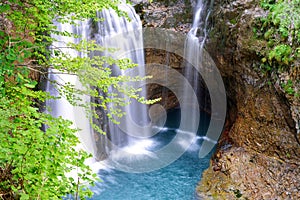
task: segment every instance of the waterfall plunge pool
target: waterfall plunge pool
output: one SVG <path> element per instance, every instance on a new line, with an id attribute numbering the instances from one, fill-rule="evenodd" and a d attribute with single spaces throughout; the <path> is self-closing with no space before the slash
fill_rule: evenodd
<path id="1" fill-rule="evenodd" d="M 198 156 L 199 149 L 203 141 L 202 137 L 205 133 L 209 122 L 209 117 L 206 113 L 201 113 L 201 119 L 197 135 L 197 139 L 195 143 L 191 145 L 189 149 L 177 160 L 168 166 L 152 172 L 144 173 L 129 173 L 120 171 L 106 167 L 98 171 L 98 175 L 104 181 L 96 183 L 96 187 L 91 188 L 95 195 L 90 199 L 95 200 L 170 200 L 192 200 L 196 199 L 195 190 L 196 186 L 199 181 L 204 170 L 208 168 L 212 151 L 204 158 L 200 159 Z M 170 142 L 175 135 L 180 122 L 180 109 L 175 109 L 167 113 L 169 114 L 164 128 L 162 128 L 160 132 L 151 138 L 145 141 L 144 145 L 133 145 L 126 148 L 138 148 L 135 150 L 141 150 L 141 148 L 145 148 L 150 151 L 161 147 Z"/>
<path id="2" fill-rule="evenodd" d="M 104 181 L 97 183 L 92 189 L 95 194 L 92 199 L 113 200 L 155 200 L 172 199 L 184 200 L 195 199 L 195 188 L 201 177 L 202 172 L 208 167 L 212 152 L 203 159 L 198 159 L 198 153 L 206 131 L 209 121 L 209 117 L 202 113 L 197 139 L 183 155 L 174 162 L 168 166 L 152 172 L 144 173 L 128 173 L 116 170 L 108 166 L 102 167 L 102 163 L 92 163 L 101 167 L 97 174 Z M 78 27 L 57 25 L 60 31 L 66 31 L 79 34 L 85 39 L 90 39 L 90 37 L 96 39 L 97 43 L 105 47 L 123 47 L 122 52 L 131 52 L 135 49 L 143 49 L 143 43 L 141 31 L 137 34 L 131 34 L 136 30 L 142 30 L 142 22 L 131 6 L 122 1 L 121 7 L 127 12 L 132 20 L 129 22 L 119 16 L 111 10 L 105 10 L 101 13 L 97 13 L 98 17 L 106 19 L 103 24 L 97 23 L 97 31 L 93 31 L 91 26 L 87 23 L 83 22 Z M 142 157 L 145 153 L 160 149 L 170 142 L 175 135 L 180 123 L 180 110 L 174 110 L 169 112 L 167 122 L 160 132 L 154 136 L 143 141 L 129 144 L 125 142 L 123 146 L 131 151 L 141 153 Z M 81 118 L 82 114 L 68 113 L 73 107 L 66 107 L 67 102 L 48 102 L 53 111 L 53 116 L 61 116 L 73 121 L 76 125 L 87 133 L 91 133 L 87 121 Z M 193 31 L 200 25 L 201 17 L 201 11 L 205 10 L 202 5 L 203 1 L 199 0 L 197 4 L 197 9 L 193 22 Z M 127 56 L 140 66 L 144 66 L 144 58 L 142 54 Z M 198 51 L 194 52 L 194 47 L 199 47 L 199 45 L 193 46 L 187 44 L 187 50 L 185 55 L 198 55 Z M 84 144 L 92 144 L 94 138 L 90 135 L 84 134 Z M 76 42 L 75 38 L 68 39 L 58 36 L 52 36 L 59 41 L 71 41 Z M 58 76 L 49 77 L 49 79 L 66 81 L 68 77 Z M 147 114 L 142 107 L 137 113 L 137 118 L 142 118 L 140 113 L 145 113 L 147 122 Z M 78 52 L 67 52 L 72 55 L 77 56 L 88 56 L 86 55 L 78 54 Z M 144 78 L 144 69 L 140 68 L 139 76 Z M 125 71 L 120 70 L 114 74 L 123 75 Z M 71 77 L 71 81 L 76 82 L 77 78 Z M 203 29 L 205 36 L 206 30 L 204 25 Z M 51 87 L 47 89 L 51 94 Z M 190 97 L 189 95 L 184 94 L 183 96 Z M 121 134 L 114 134 L 118 137 Z M 193 118 L 191 113 L 189 117 Z M 91 37 L 90 33 L 94 33 Z M 113 133 L 117 131 L 109 131 Z M 198 90 L 196 85 L 195 90 Z M 66 116 L 66 113 L 71 114 Z M 146 94 L 141 96 L 147 96 Z"/>

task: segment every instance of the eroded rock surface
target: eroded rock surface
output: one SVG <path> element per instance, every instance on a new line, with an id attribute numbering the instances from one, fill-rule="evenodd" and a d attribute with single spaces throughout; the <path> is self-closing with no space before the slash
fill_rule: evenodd
<path id="1" fill-rule="evenodd" d="M 207 48 L 221 72 L 226 87 L 229 105 L 229 116 L 235 116 L 234 124 L 225 131 L 220 140 L 218 150 L 209 169 L 203 174 L 203 178 L 197 189 L 199 196 L 205 199 L 232 199 L 236 198 L 247 199 L 300 199 L 299 179 L 300 175 L 300 145 L 297 140 L 297 131 L 295 113 L 292 107 L 297 107 L 277 85 L 270 84 L 263 73 L 259 71 L 260 60 L 255 53 L 255 48 L 261 48 L 264 44 L 255 41 L 252 28 L 255 18 L 265 15 L 264 11 L 258 7 L 258 0 L 240 0 L 225 2 L 218 0 L 215 4 L 213 15 L 214 26 Z M 228 146 L 232 148 L 223 148 Z"/>
<path id="2" fill-rule="evenodd" d="M 216 155 L 213 162 L 213 166 L 206 170 L 201 183 L 197 189 L 200 195 L 201 199 L 222 199 L 226 200 L 231 199 L 299 199 L 300 182 L 298 181 L 300 177 L 300 169 L 298 164 L 286 162 L 275 157 L 270 157 L 255 151 L 246 150 L 241 147 L 234 147 L 226 151 L 219 151 Z"/>
<path id="3" fill-rule="evenodd" d="M 151 2 L 143 2 L 134 6 L 139 13 L 145 27 L 151 27 L 168 28 L 166 29 L 187 33 L 191 26 L 193 13 L 192 10 L 192 5 L 189 0 L 181 0 L 177 1 L 165 0 L 158 0 Z"/>
<path id="4" fill-rule="evenodd" d="M 267 14 L 259 7 L 259 0 L 239 0 L 229 1 L 215 0 L 211 22 L 213 26 L 206 46 L 207 50 L 213 58 L 222 75 L 226 89 L 228 100 L 228 110 L 227 119 L 224 130 L 219 142 L 217 151 L 212 159 L 211 165 L 203 175 L 202 180 L 197 189 L 198 196 L 205 199 L 300 199 L 300 160 L 299 127 L 299 101 L 291 97 L 280 87 L 280 83 L 288 77 L 299 78 L 299 70 L 277 75 L 280 79 L 275 85 L 270 83 L 265 75 L 259 70 L 260 60 L 254 51 L 259 48 L 263 48 L 265 44 L 254 39 L 253 30 L 254 19 Z M 189 29 L 191 21 L 184 21 L 186 29 L 182 30 L 178 29 L 177 19 L 172 19 L 175 23 L 166 23 L 168 18 L 174 16 L 172 12 L 179 14 L 178 19 L 184 19 L 184 16 L 192 16 L 192 9 L 188 6 L 181 6 L 180 8 L 189 10 L 178 13 L 172 5 L 180 5 L 176 3 L 169 4 L 160 1 L 143 4 L 143 18 L 145 26 L 166 28 L 187 33 Z M 152 56 L 148 61 L 165 59 L 163 54 L 154 55 L 150 52 L 146 52 Z M 182 15 L 179 13 L 187 13 Z"/>

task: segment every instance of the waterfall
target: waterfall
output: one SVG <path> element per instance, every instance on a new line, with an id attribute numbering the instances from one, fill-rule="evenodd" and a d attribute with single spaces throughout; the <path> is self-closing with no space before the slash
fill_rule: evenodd
<path id="1" fill-rule="evenodd" d="M 68 120 L 72 121 L 72 128 L 78 128 L 81 130 L 76 133 L 85 149 L 90 153 L 94 154 L 96 148 L 94 144 L 94 139 L 88 117 L 86 115 L 84 108 L 78 106 L 74 106 L 70 104 L 64 96 L 59 99 L 55 99 L 47 100 L 46 105 L 48 107 L 50 107 L 50 114 L 56 117 L 61 117 Z M 70 84 L 75 85 L 77 89 L 81 89 L 82 87 L 77 76 L 64 73 L 59 71 L 55 69 L 50 68 L 48 72 L 48 79 L 46 87 L 46 91 L 52 95 L 58 97 L 59 95 L 60 85 Z M 67 47 L 67 43 L 77 43 L 81 40 L 79 38 L 63 36 L 61 35 L 52 34 L 51 37 L 55 39 L 50 49 L 56 50 L 58 49 L 64 53 L 69 55 L 73 57 L 83 57 L 87 55 Z M 78 21 L 76 26 L 68 24 L 63 24 L 56 22 L 53 22 L 59 32 L 67 32 L 79 35 L 81 36 L 81 38 L 87 39 L 89 35 L 89 25 L 88 21 Z M 90 101 L 90 97 L 86 96 L 81 96 L 82 103 L 87 103 Z M 54 82 L 58 84 L 54 84 Z"/>
<path id="2" fill-rule="evenodd" d="M 204 0 L 197 0 L 196 5 L 194 9 L 194 13 L 192 26 L 189 32 L 188 32 L 184 47 L 184 56 L 187 60 L 191 60 L 196 58 L 196 67 L 201 66 L 202 64 L 202 56 L 203 46 L 205 42 L 205 38 L 206 32 L 204 25 L 205 22 L 203 18 L 206 11 Z M 190 63 L 185 63 L 185 76 L 189 81 L 197 95 L 199 95 L 199 86 L 200 75 Z M 189 94 L 185 93 L 184 96 L 186 98 L 185 105 L 193 107 L 198 107 L 199 105 L 198 99 L 189 98 Z M 191 115 L 194 120 L 193 126 L 198 127 L 199 117 L 198 113 L 195 109 L 191 109 Z M 188 90 L 183 90 L 186 91 Z"/>
<path id="3" fill-rule="evenodd" d="M 125 58 L 129 58 L 133 63 L 137 64 L 137 69 L 138 73 L 134 74 L 145 78 L 143 41 L 142 28 L 142 22 L 132 6 L 123 2 L 119 5 L 119 9 L 126 12 L 128 15 L 129 20 L 124 17 L 119 17 L 117 13 L 112 9 L 106 9 L 97 13 L 97 17 L 104 20 L 97 23 L 97 30 L 95 36 L 96 42 L 102 46 L 109 48 L 115 48 L 118 50 L 114 53 L 107 51 L 101 55 L 110 56 L 117 59 Z M 119 125 L 113 124 L 110 120 L 109 124 L 110 140 L 112 146 L 124 147 L 130 145 L 136 138 L 147 138 L 151 132 L 143 131 L 137 131 L 138 127 L 142 127 L 148 124 L 147 106 L 140 103 L 133 99 L 128 99 L 127 97 L 126 101 L 131 101 L 131 104 L 121 108 L 126 114 L 126 115 L 121 118 L 117 118 L 115 119 L 121 123 Z M 120 70 L 117 66 L 112 66 L 112 71 L 114 76 L 123 75 L 130 76 L 130 69 L 126 70 Z M 145 86 L 142 86 L 142 90 L 139 94 L 143 97 L 146 97 L 146 90 Z M 143 85 L 142 81 L 135 83 L 130 83 L 130 86 L 137 88 L 137 85 Z M 114 106 L 112 103 L 110 107 Z"/>
<path id="4" fill-rule="evenodd" d="M 197 66 L 201 66 L 202 62 L 202 58 L 203 54 L 202 54 L 204 46 L 208 33 L 207 24 L 208 26 L 208 20 L 210 13 L 210 6 L 203 0 L 197 0 L 197 1 L 194 12 L 193 21 L 191 29 L 188 33 L 185 45 L 185 46 L 184 54 L 188 61 L 195 57 L 201 58 L 198 61 Z M 199 74 L 194 71 L 193 72 L 193 67 L 189 66 L 187 66 L 185 72 L 185 76 L 191 81 L 195 91 L 198 91 L 198 88 Z"/>
<path id="5" fill-rule="evenodd" d="M 197 0 L 196 5 L 194 8 L 194 12 L 193 21 L 191 29 L 188 33 L 185 41 L 184 50 L 184 56 L 186 60 L 190 61 L 194 60 L 194 67 L 191 63 L 185 62 L 185 76 L 189 82 L 196 94 L 198 98 L 198 100 L 194 98 L 189 98 L 190 94 L 186 93 L 187 89 L 184 90 L 184 94 L 185 102 L 184 106 L 187 106 L 190 112 L 184 117 L 186 118 L 193 119 L 191 126 L 195 127 L 199 126 L 200 117 L 199 113 L 197 109 L 201 103 L 207 104 L 209 102 L 205 102 L 206 97 L 201 93 L 201 88 L 199 88 L 199 82 L 201 79 L 199 72 L 202 71 L 203 73 L 204 65 L 203 54 L 205 41 L 207 37 L 208 31 L 207 29 L 208 19 L 210 12 L 210 8 L 207 2 L 203 0 Z M 190 87 L 186 83 L 185 88 Z M 195 68 L 201 68 L 202 70 L 197 69 Z M 200 74 L 203 76 L 206 74 Z M 203 106 L 207 105 L 202 105 Z"/>
<path id="6" fill-rule="evenodd" d="M 204 49 L 205 41 L 208 35 L 208 20 L 214 0 L 206 1 L 202 0 L 198 0 L 195 9 L 192 28 L 188 34 L 185 44 L 184 55 L 187 57 L 184 57 L 194 65 L 187 63 L 185 73 L 187 78 L 191 81 L 194 91 L 199 91 L 200 87 L 199 87 L 200 73 L 204 83 L 205 83 L 209 93 L 210 103 L 210 113 L 211 113 L 209 125 L 206 135 L 199 152 L 199 157 L 202 158 L 211 151 L 217 142 L 224 124 L 226 113 L 226 97 L 225 88 L 220 74 L 212 59 Z M 197 112 L 191 112 L 189 117 L 197 119 Z M 187 103 L 193 106 L 198 103 L 194 101 Z M 208 104 L 206 97 L 204 95 L 204 104 Z"/>
<path id="7" fill-rule="evenodd" d="M 192 37 L 200 39 L 199 40 L 201 49 L 203 49 L 204 44 L 208 34 L 208 19 L 210 15 L 211 9 L 213 2 L 213 0 L 209 1 L 199 0 L 197 0 L 196 6 L 195 6 L 194 10 L 193 21 L 191 29 L 188 34 L 188 37 Z"/>
<path id="8" fill-rule="evenodd" d="M 136 101 L 123 96 L 127 102 L 132 101 L 130 105 L 125 106 L 121 110 L 127 114 L 121 118 L 114 118 L 121 123 L 116 125 L 105 117 L 105 111 L 101 108 L 95 112 L 102 116 L 97 120 L 93 118 L 93 122 L 100 126 L 108 133 L 107 136 L 101 135 L 91 128 L 89 123 L 90 119 L 86 115 L 83 108 L 71 106 L 65 99 L 47 101 L 47 105 L 52 108 L 51 114 L 57 117 L 61 116 L 74 122 L 74 127 L 80 128 L 79 137 L 86 150 L 93 154 L 97 160 L 101 160 L 106 159 L 106 163 L 124 171 L 137 172 L 142 172 L 149 171 L 163 167 L 179 158 L 187 149 L 193 140 L 196 139 L 196 133 L 200 118 L 199 105 L 196 101 L 197 97 L 190 86 L 180 88 L 179 102 L 183 102 L 180 126 L 175 132 L 177 133 L 173 140 L 165 147 L 154 152 L 148 151 L 146 147 L 150 147 L 153 141 L 151 137 L 157 132 L 153 131 L 154 127 L 148 116 L 147 106 Z M 73 50 L 67 48 L 63 48 L 63 51 L 73 56 L 110 56 L 116 59 L 128 58 L 139 66 L 133 69 L 122 70 L 115 66 L 106 66 L 111 68 L 113 76 L 133 76 L 145 77 L 143 40 L 141 20 L 135 12 L 134 8 L 122 1 L 118 8 L 126 13 L 129 20 L 124 17 L 120 17 L 113 9 L 106 9 L 97 13 L 98 21 L 89 20 L 85 22 L 79 22 L 77 27 L 66 24 L 62 25 L 56 22 L 59 31 L 66 31 L 80 35 L 85 39 L 95 40 L 97 44 L 107 48 L 113 48 L 117 51 L 92 52 L 90 55 L 81 54 Z M 199 0 L 196 5 L 192 28 L 188 34 L 185 44 L 184 57 L 188 60 L 197 60 L 196 65 L 203 69 L 203 48 L 205 40 L 207 36 L 207 24 L 209 12 L 208 6 L 201 0 Z M 77 77 L 73 75 L 61 74 L 58 71 L 50 70 L 49 79 L 56 81 L 62 84 L 69 82 L 79 88 L 82 87 Z M 198 91 L 199 75 L 188 62 L 185 73 L 195 91 Z M 53 35 L 57 40 L 52 47 L 66 47 L 67 42 L 77 43 L 79 39 L 68 37 Z M 125 83 L 124 87 L 130 86 L 143 88 L 139 95 L 146 97 L 146 91 L 143 80 L 135 83 Z M 210 149 L 205 146 L 207 141 L 213 143 L 218 139 L 208 134 L 203 143 L 203 148 Z M 57 90 L 49 83 L 47 89 L 53 96 L 57 96 Z M 100 100 L 98 99 L 82 96 L 83 102 L 96 102 Z M 165 79 L 169 76 L 173 77 L 180 77 L 175 74 L 170 74 L 173 70 L 165 71 Z M 107 94 L 99 91 L 102 96 L 114 92 L 112 87 Z M 185 78 L 182 75 L 182 79 L 175 79 L 179 82 L 183 82 Z M 116 106 L 112 103 L 107 106 L 110 109 Z M 157 124 L 158 128 L 164 126 L 164 124 Z M 211 74 L 211 69 L 206 70 Z M 161 110 L 159 106 L 155 109 Z M 159 70 L 159 66 L 155 67 Z M 150 161 L 152 166 L 149 165 Z"/>
<path id="9" fill-rule="evenodd" d="M 87 56 L 110 56 L 116 59 L 129 58 L 132 62 L 137 64 L 138 73 L 134 75 L 145 77 L 142 29 L 142 22 L 132 6 L 122 1 L 118 8 L 126 13 L 129 20 L 124 17 L 120 17 L 113 9 L 105 9 L 97 13 L 97 17 L 101 20 L 97 22 L 92 22 L 88 20 L 84 22 L 77 22 L 77 26 L 55 22 L 54 23 L 57 27 L 57 31 L 63 32 L 67 32 L 80 35 L 82 39 L 95 40 L 97 44 L 107 48 L 113 48 L 116 50 L 114 53 L 109 50 L 100 53 L 96 52 L 86 55 L 66 47 L 68 42 L 77 43 L 81 40 L 77 38 L 55 35 L 51 36 L 56 40 L 52 45 L 53 48 L 61 48 L 63 52 L 68 54 L 74 57 L 78 56 L 82 57 Z M 128 146 L 136 139 L 149 137 L 150 131 L 137 131 L 149 123 L 147 111 L 147 106 L 140 103 L 133 99 L 126 98 L 126 101 L 131 101 L 131 104 L 121 109 L 127 114 L 121 118 L 115 118 L 121 123 L 117 125 L 106 119 L 104 110 L 95 110 L 102 115 L 99 120 L 93 119 L 93 122 L 100 126 L 108 132 L 107 136 L 97 133 L 91 128 L 89 120 L 83 108 L 72 106 L 64 97 L 60 99 L 47 101 L 46 105 L 52 108 L 51 114 L 56 117 L 60 116 L 73 122 L 73 127 L 82 129 L 78 134 L 82 144 L 88 152 L 92 153 L 97 160 L 101 160 L 107 158 L 112 150 L 119 148 Z M 63 74 L 56 70 L 50 69 L 48 79 L 49 79 L 46 90 L 53 96 L 59 96 L 58 92 L 59 88 L 50 83 L 54 81 L 60 84 L 70 83 L 80 89 L 81 85 L 77 77 L 73 75 Z M 122 70 L 115 66 L 106 66 L 112 68 L 112 76 L 125 75 L 131 76 L 129 70 Z M 98 99 L 82 96 L 83 102 L 98 102 Z M 144 84 L 142 80 L 136 83 L 130 83 L 130 86 L 137 87 Z M 139 93 L 141 97 L 146 97 L 145 86 L 141 86 L 143 90 Z M 110 103 L 109 108 L 116 106 Z M 103 93 L 101 95 L 108 95 Z"/>

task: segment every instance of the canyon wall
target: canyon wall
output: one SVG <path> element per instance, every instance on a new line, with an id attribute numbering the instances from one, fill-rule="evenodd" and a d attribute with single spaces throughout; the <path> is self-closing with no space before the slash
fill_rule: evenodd
<path id="1" fill-rule="evenodd" d="M 225 131 L 219 143 L 218 150 L 212 160 L 210 168 L 203 174 L 203 178 L 197 189 L 200 197 L 211 199 L 232 199 L 237 196 L 246 199 L 300 199 L 300 185 L 299 181 L 300 175 L 300 149 L 299 138 L 297 134 L 297 125 L 299 118 L 295 115 L 298 102 L 290 99 L 281 88 L 278 82 L 271 83 L 259 68 L 260 60 L 257 56 L 255 50 L 261 44 L 254 39 L 253 25 L 256 18 L 267 14 L 259 6 L 259 1 L 251 0 L 243 1 L 238 0 L 229 2 L 216 1 L 212 18 L 213 26 L 207 48 L 221 72 L 227 90 L 229 116 L 235 116 L 232 125 Z"/>
<path id="2" fill-rule="evenodd" d="M 278 81 L 271 82 L 259 68 L 261 62 L 255 51 L 263 45 L 255 40 L 253 32 L 253 25 L 256 18 L 267 14 L 259 6 L 259 0 L 239 0 L 229 1 L 215 0 L 210 22 L 212 26 L 209 39 L 207 40 L 206 49 L 212 57 L 221 73 L 226 88 L 228 109 L 226 123 L 215 154 L 212 159 L 210 167 L 206 170 L 197 188 L 197 193 L 201 199 L 300 199 L 300 161 L 299 126 L 299 101 L 290 97 L 280 86 Z M 153 1 L 155 2 L 136 4 L 146 27 L 159 27 L 187 33 L 190 27 L 192 16 L 191 3 L 182 1 L 173 2 L 165 1 Z M 151 62 L 165 59 L 165 53 L 158 52 L 154 53 L 147 50 L 148 57 L 147 62 Z M 299 73 L 295 72 L 295 76 L 299 78 Z M 280 77 L 285 77 L 281 73 Z"/>

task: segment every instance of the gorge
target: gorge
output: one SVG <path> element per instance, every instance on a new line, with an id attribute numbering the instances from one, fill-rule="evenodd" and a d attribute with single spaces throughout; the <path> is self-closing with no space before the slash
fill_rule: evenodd
<path id="1" fill-rule="evenodd" d="M 211 8 L 208 3 L 198 0 L 195 10 L 192 28 L 188 34 L 184 44 L 184 35 L 178 36 L 167 33 L 156 31 L 147 34 L 147 30 L 143 31 L 145 47 L 143 47 L 142 24 L 132 7 L 123 3 L 118 7 L 128 14 L 130 21 L 119 17 L 115 10 L 103 10 L 96 15 L 104 20 L 93 25 L 90 21 L 80 23 L 76 28 L 71 26 L 70 32 L 77 30 L 76 34 L 86 33 L 81 37 L 89 40 L 93 39 L 102 46 L 110 48 L 117 48 L 116 54 L 108 51 L 103 54 L 96 52 L 89 55 L 79 55 L 75 52 L 67 52 L 76 56 L 89 56 L 100 55 L 111 56 L 115 58 L 129 58 L 139 66 L 131 70 L 121 70 L 113 66 L 112 71 L 113 75 L 126 75 L 144 77 L 145 75 L 156 76 L 137 85 L 144 85 L 148 82 L 148 97 L 153 95 L 152 84 L 158 84 L 175 95 L 179 104 L 179 109 L 172 111 L 175 116 L 179 115 L 180 121 L 172 119 L 171 115 L 160 109 L 171 109 L 171 107 L 162 108 L 162 104 L 151 105 L 149 112 L 150 122 L 147 116 L 146 106 L 135 101 L 130 105 L 122 109 L 127 115 L 116 119 L 121 124 L 114 124 L 109 120 L 95 122 L 106 127 L 107 137 L 88 127 L 82 119 L 82 113 L 77 112 L 78 108 L 70 106 L 67 101 L 55 100 L 51 101 L 52 110 L 57 116 L 61 115 L 73 121 L 75 127 L 81 128 L 79 137 L 88 151 L 92 153 L 97 160 L 104 160 L 98 164 L 93 162 L 93 165 L 105 165 L 104 169 L 100 170 L 100 178 L 104 172 L 107 177 L 102 178 L 106 180 L 117 178 L 120 173 L 114 170 L 137 173 L 144 173 L 159 170 L 145 176 L 152 177 L 147 184 L 158 184 L 165 188 L 168 183 L 160 183 L 161 176 L 173 177 L 177 174 L 188 173 L 194 175 L 182 176 L 183 180 L 191 180 L 193 184 L 189 185 L 178 194 L 174 194 L 174 198 L 196 198 L 194 193 L 195 183 L 200 180 L 198 176 L 201 172 L 195 173 L 194 169 L 201 170 L 207 167 L 208 155 L 216 144 L 224 123 L 226 108 L 225 90 L 220 76 L 212 61 L 203 48 L 208 33 L 207 28 L 208 18 Z M 149 62 L 145 68 L 143 50 L 152 46 L 153 50 L 165 49 L 165 47 L 156 48 L 154 44 L 159 42 L 169 46 L 170 53 L 176 50 L 177 55 L 181 55 L 186 61 L 180 64 L 186 68 L 185 77 L 181 75 L 175 70 L 169 67 L 160 67 L 163 63 Z M 100 187 L 108 187 L 99 183 L 100 194 L 95 199 L 107 198 L 111 197 L 115 187 L 120 187 L 130 184 L 130 179 L 126 178 L 134 175 L 124 173 L 125 182 L 119 184 L 111 183 L 107 192 Z M 148 195 L 153 199 L 162 198 L 173 198 L 173 194 L 168 193 L 163 197 L 164 190 L 155 195 L 155 190 L 150 190 Z M 53 76 L 53 81 L 62 80 L 68 82 L 68 75 L 58 75 Z M 125 191 L 112 199 L 134 198 L 126 196 L 129 192 Z M 188 168 L 183 167 L 188 160 L 192 156 L 195 162 Z M 143 180 L 138 187 L 142 188 L 146 183 L 142 175 L 137 175 L 136 180 Z M 135 188 L 129 193 L 134 196 L 144 192 Z M 162 97 L 165 102 L 171 102 L 166 92 Z M 200 113 L 199 107 L 206 108 L 209 114 Z M 77 76 L 71 76 L 73 84 L 78 84 Z M 169 174 L 169 169 L 162 169 L 169 165 L 175 175 Z M 65 42 L 67 39 L 63 36 L 55 39 Z M 96 99 L 85 97 L 86 101 L 98 101 Z M 105 116 L 104 110 L 98 110 L 99 115 Z M 162 81 L 156 74 L 165 74 Z M 173 189 L 178 190 L 182 183 L 176 183 L 177 187 Z M 201 114 L 203 122 L 199 124 Z M 199 160 L 195 154 L 199 151 Z M 66 112 L 72 117 L 64 116 Z M 146 93 L 140 93 L 141 96 L 146 96 Z M 106 192 L 110 196 L 104 198 Z M 179 43 L 175 39 L 182 39 Z M 148 40 L 153 36 L 157 38 Z M 172 164 L 177 158 L 178 162 Z M 171 47 L 175 41 L 175 47 Z M 114 104 L 108 106 L 113 108 Z M 51 87 L 47 87 L 50 92 Z M 169 181 L 174 181 L 171 177 Z M 199 83 L 203 84 L 200 88 Z M 146 91 L 145 87 L 141 90 Z"/>
<path id="2" fill-rule="evenodd" d="M 230 1 L 214 0 L 177 0 L 133 1 L 134 6 L 118 4 L 114 1 L 40 0 L 5 0 L 0 3 L 0 134 L 1 138 L 0 157 L 0 199 L 55 199 L 68 198 L 82 199 L 86 197 L 93 199 L 299 199 L 300 189 L 300 110 L 300 80 L 299 76 L 300 50 L 300 6 L 298 0 L 269 1 L 265 0 L 236 0 Z M 134 67 L 127 58 L 132 59 L 138 66 Z M 97 176 L 103 180 L 93 184 Z M 138 102 L 155 103 L 145 105 Z M 109 48 L 116 45 L 117 49 Z M 152 78 L 140 79 L 147 76 Z M 47 82 L 46 88 L 42 85 Z"/>
<path id="3" fill-rule="evenodd" d="M 290 177 L 298 174 L 299 145 L 294 135 L 296 123 L 299 118 L 292 117 L 289 107 L 282 92 L 275 88 L 264 83 L 259 72 L 252 70 L 253 66 L 259 62 L 257 57 L 253 54 L 252 40 L 249 36 L 252 21 L 255 17 L 263 15 L 263 10 L 259 9 L 257 2 L 242 2 L 238 1 L 221 5 L 220 1 L 215 1 L 211 19 L 214 24 L 205 47 L 213 58 L 221 72 L 226 87 L 228 112 L 224 131 L 218 146 L 217 152 L 214 156 L 211 166 L 204 174 L 201 183 L 198 187 L 198 195 L 204 198 L 219 198 L 230 199 L 240 195 L 245 198 L 264 199 L 272 198 L 280 194 L 283 198 L 295 196 L 299 190 L 296 179 Z M 162 3 L 158 1 L 151 3 L 142 3 L 135 6 L 142 8 L 141 18 L 143 19 L 144 26 L 161 27 L 188 33 L 191 13 L 185 10 L 191 9 L 190 4 L 166 2 Z M 168 63 L 182 72 L 183 59 L 174 54 L 149 48 L 146 52 L 146 63 Z M 151 85 L 148 89 L 148 97 L 162 97 L 164 106 L 168 109 L 176 107 L 179 103 L 174 98 L 174 94 L 166 89 Z M 210 112 L 210 107 L 200 105 L 201 109 Z M 270 171 L 276 174 L 288 173 L 284 176 L 269 175 Z M 202 92 L 207 94 L 207 89 L 202 86 Z M 294 181 L 290 187 L 286 186 L 289 181 Z M 270 177 L 275 178 L 276 183 L 271 181 Z M 283 192 L 284 188 L 289 188 L 287 192 Z M 258 181 L 256 176 L 262 176 Z M 247 174 L 250 180 L 245 179 Z M 258 184 L 253 185 L 257 180 Z"/>
<path id="4" fill-rule="evenodd" d="M 272 78 L 268 78 L 260 67 L 262 59 L 257 55 L 257 51 L 267 45 L 256 39 L 253 30 L 259 18 L 267 15 L 266 11 L 261 8 L 261 1 L 237 1 L 227 2 L 215 0 L 210 22 L 212 26 L 205 48 L 212 57 L 221 73 L 226 88 L 228 111 L 224 131 L 219 141 L 217 151 L 208 170 L 203 174 L 203 178 L 197 189 L 200 196 L 204 199 L 233 199 L 238 198 L 247 199 L 270 199 L 274 198 L 289 199 L 299 198 L 299 185 L 297 181 L 299 177 L 299 126 L 299 101 L 288 94 L 282 87 L 280 83 L 290 77 L 294 77 L 299 80 L 299 72 L 296 67 L 294 71 L 277 73 L 280 78 L 276 77 L 276 72 L 272 74 Z M 144 26 L 161 27 L 185 33 L 189 31 L 191 5 L 183 2 L 156 1 L 150 4 L 139 4 L 140 13 L 144 22 Z M 150 61 L 162 60 L 167 54 L 163 52 L 155 52 Z M 170 61 L 180 70 L 177 59 L 173 57 Z M 299 89 L 299 84 L 294 87 Z"/>

